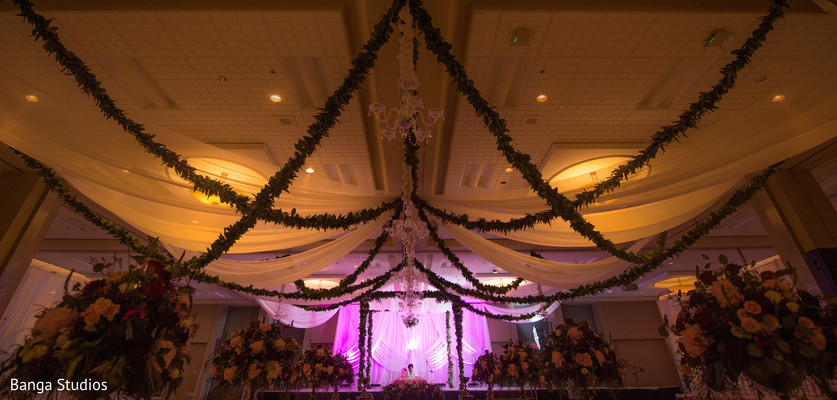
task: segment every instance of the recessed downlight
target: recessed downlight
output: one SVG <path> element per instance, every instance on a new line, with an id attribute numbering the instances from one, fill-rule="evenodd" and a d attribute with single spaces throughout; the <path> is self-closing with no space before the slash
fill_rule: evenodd
<path id="1" fill-rule="evenodd" d="M 39 102 L 39 98 L 35 95 L 29 94 L 31 95 L 26 95 L 25 98 L 27 101 L 35 103 Z"/>
<path id="2" fill-rule="evenodd" d="M 548 100 L 548 96 L 545 94 L 540 94 L 536 97 L 536 101 L 540 103 L 543 103 L 547 101 Z"/>
<path id="3" fill-rule="evenodd" d="M 283 100 L 281 96 L 277 94 L 274 94 L 269 97 L 270 99 L 270 101 L 277 103 L 281 102 Z"/>
<path id="4" fill-rule="evenodd" d="M 506 167 L 504 171 L 508 173 L 508 172 L 512 172 L 513 170 L 513 168 L 512 167 L 508 167 L 507 169 Z"/>
<path id="5" fill-rule="evenodd" d="M 785 98 L 785 96 L 781 94 L 777 94 L 770 100 L 773 102 L 780 102 L 784 100 Z"/>
<path id="6" fill-rule="evenodd" d="M 305 172 L 310 174 L 315 172 L 315 170 L 314 169 L 309 167 L 310 168 L 305 169 Z"/>

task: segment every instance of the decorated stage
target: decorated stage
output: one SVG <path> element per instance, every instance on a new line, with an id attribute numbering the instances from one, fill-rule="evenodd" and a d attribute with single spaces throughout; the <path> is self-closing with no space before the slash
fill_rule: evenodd
<path id="1" fill-rule="evenodd" d="M 677 387 L 644 387 L 640 388 L 604 388 L 590 389 L 594 399 L 611 400 L 674 400 L 681 389 Z M 267 390 L 258 396 L 258 400 L 309 400 L 311 391 L 272 392 Z M 548 391 L 540 389 L 534 394 L 527 390 L 529 398 L 535 400 L 571 399 L 565 390 Z M 504 388 L 494 390 L 496 400 L 507 399 L 520 399 L 520 389 Z M 476 386 L 468 389 L 474 400 L 485 400 L 487 393 L 487 386 Z M 338 392 L 339 400 L 354 400 L 359 396 L 360 392 L 345 387 Z M 441 387 L 446 400 L 457 400 L 459 389 L 450 389 L 446 387 Z M 382 388 L 374 387 L 367 391 L 375 400 L 384 400 Z M 317 400 L 329 400 L 333 397 L 331 392 L 317 393 Z"/>

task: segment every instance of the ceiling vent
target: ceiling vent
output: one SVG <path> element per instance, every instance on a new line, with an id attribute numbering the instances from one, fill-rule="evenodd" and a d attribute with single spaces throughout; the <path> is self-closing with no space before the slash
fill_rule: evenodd
<path id="1" fill-rule="evenodd" d="M 101 57 L 96 59 L 101 66 L 126 93 L 134 102 L 144 110 L 165 110 L 178 109 L 176 103 L 156 84 L 137 59 L 129 57 Z"/>
<path id="2" fill-rule="evenodd" d="M 491 60 L 489 68 L 488 79 L 488 85 L 485 96 L 492 106 L 511 108 L 515 108 L 519 106 L 521 102 L 523 89 L 527 86 L 531 72 L 534 68 L 535 60 L 533 57 L 496 57 Z"/>
<path id="3" fill-rule="evenodd" d="M 296 85 L 296 96 L 302 109 L 313 110 L 324 105 L 329 94 L 328 89 L 331 85 L 327 67 L 323 58 L 315 57 L 282 57 L 281 63 L 290 81 Z"/>

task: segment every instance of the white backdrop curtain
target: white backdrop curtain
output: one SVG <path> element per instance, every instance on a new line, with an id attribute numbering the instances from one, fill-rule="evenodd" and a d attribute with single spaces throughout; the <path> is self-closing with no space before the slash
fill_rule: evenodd
<path id="1" fill-rule="evenodd" d="M 33 260 L 16 290 L 13 297 L 0 321 L 0 359 L 5 358 L 5 354 L 13 349 L 15 345 L 22 344 L 26 336 L 34 325 L 37 316 L 43 309 L 51 307 L 60 301 L 63 296 L 63 288 L 69 271 L 38 260 Z M 67 288 L 71 288 L 77 282 L 85 283 L 88 279 L 78 274 L 73 274 Z"/>

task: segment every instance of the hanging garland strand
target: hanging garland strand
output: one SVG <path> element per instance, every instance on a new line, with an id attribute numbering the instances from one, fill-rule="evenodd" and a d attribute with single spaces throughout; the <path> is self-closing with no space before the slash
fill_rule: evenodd
<path id="1" fill-rule="evenodd" d="M 433 226 L 421 208 L 418 208 L 418 214 L 422 221 L 427 225 L 430 238 L 435 242 L 437 247 L 449 261 L 462 275 L 468 282 L 481 292 L 489 294 L 502 295 L 518 288 L 523 281 L 520 277 L 516 279 L 508 285 L 498 286 L 487 285 L 479 281 L 468 268 L 464 266 L 456 255 L 445 245 L 443 240 L 438 235 L 437 228 Z"/>
<path id="2" fill-rule="evenodd" d="M 445 65 L 448 72 L 457 85 L 457 90 L 464 95 L 474 108 L 477 115 L 482 117 L 486 127 L 497 139 L 497 147 L 506 157 L 508 162 L 521 172 L 524 178 L 539 197 L 543 198 L 560 217 L 571 225 L 573 229 L 592 241 L 600 248 L 623 260 L 638 263 L 650 261 L 646 258 L 618 248 L 614 243 L 607 239 L 599 232 L 576 211 L 576 205 L 544 181 L 540 172 L 531 161 L 531 157 L 518 151 L 511 144 L 513 140 L 509 135 L 505 122 L 488 104 L 475 87 L 473 81 L 469 79 L 462 65 L 458 63 L 450 52 L 452 46 L 443 39 L 439 30 L 433 26 L 429 14 L 422 8 L 420 0 L 410 2 L 410 8 L 418 26 L 425 36 L 426 47 L 437 56 L 437 60 Z M 787 6 L 786 1 L 776 0 L 768 16 L 764 18 L 762 26 L 767 30 L 772 29 L 772 25 L 783 13 L 783 7 Z M 641 154 L 650 154 L 652 159 L 656 152 L 644 150 Z M 659 143 L 654 146 L 653 142 L 648 148 L 660 148 L 664 145 Z M 676 135 L 666 139 L 667 143 L 676 139 Z M 743 53 L 745 62 L 751 52 Z M 761 43 L 757 38 L 748 44 Z M 728 71 L 732 75 L 736 71 Z M 702 110 L 699 115 L 707 112 Z M 590 197 L 591 201 L 596 197 Z"/>
<path id="3" fill-rule="evenodd" d="M 364 384 L 365 372 L 364 365 L 365 367 L 366 345 L 366 337 L 367 331 L 366 326 L 369 313 L 369 302 L 361 301 L 359 309 L 359 335 L 358 339 L 359 361 L 357 388 L 358 391 L 362 390 Z"/>
<path id="4" fill-rule="evenodd" d="M 306 136 L 299 139 L 295 146 L 295 153 L 258 194 L 251 205 L 251 210 L 243 212 L 240 220 L 225 229 L 216 241 L 212 243 L 205 253 L 187 263 L 190 269 L 199 270 L 218 258 L 225 252 L 267 212 L 280 194 L 287 191 L 290 185 L 304 165 L 306 160 L 316 149 L 322 139 L 328 135 L 328 131 L 336 124 L 344 106 L 349 102 L 369 71 L 374 66 L 378 51 L 383 44 L 387 42 L 393 30 L 392 25 L 398 19 L 397 14 L 406 0 L 394 0 L 393 4 L 376 24 L 371 37 L 363 47 L 363 51 L 352 61 L 352 65 L 341 86 L 328 98 L 322 111 L 315 116 L 315 122 L 309 126 Z"/>
<path id="5" fill-rule="evenodd" d="M 448 377 L 447 384 L 449 388 L 453 388 L 453 359 L 451 356 L 451 343 L 450 326 L 451 312 L 446 310 L 446 341 L 447 347 L 448 369 Z"/>
<path id="6" fill-rule="evenodd" d="M 648 146 L 632 159 L 618 167 L 611 173 L 611 177 L 599 183 L 590 191 L 586 190 L 579 194 L 573 203 L 576 207 L 593 203 L 602 194 L 613 191 L 620 186 L 620 181 L 635 173 L 650 162 L 660 152 L 665 150 L 665 146 L 682 137 L 686 137 L 685 132 L 689 129 L 696 128 L 702 117 L 718 108 L 718 101 L 734 87 L 738 73 L 749 63 L 752 56 L 764 43 L 769 32 L 774 29 L 774 24 L 784 16 L 785 10 L 789 8 L 790 0 L 772 0 L 768 8 L 767 14 L 762 17 L 759 25 L 739 49 L 731 51 L 735 58 L 721 69 L 722 78 L 707 92 L 701 92 L 698 101 L 691 103 L 688 109 L 684 111 L 674 123 L 664 126 L 652 136 L 652 141 Z"/>
<path id="7" fill-rule="evenodd" d="M 396 209 L 401 199 L 397 199 L 389 202 L 382 202 L 380 206 L 347 213 L 346 215 L 339 215 L 326 213 L 303 216 L 296 214 L 296 209 L 292 209 L 290 213 L 284 211 L 280 209 L 276 210 L 267 210 L 262 217 L 264 221 L 291 228 L 325 230 L 347 230 L 352 226 L 368 222 L 376 219 L 386 212 Z"/>
<path id="8" fill-rule="evenodd" d="M 374 310 L 370 310 L 367 316 L 368 320 L 367 323 L 366 348 L 367 352 L 365 372 L 367 377 L 371 377 L 370 370 L 371 372 L 372 356 L 372 342 L 373 330 Z M 370 382 L 367 382 L 367 388 L 371 387 L 370 386 Z"/>
<path id="9" fill-rule="evenodd" d="M 456 348 L 459 367 L 459 389 L 464 390 L 466 386 L 465 379 L 465 369 L 463 355 L 463 310 L 461 304 L 455 301 L 452 306 L 454 321 L 454 328 L 456 339 Z"/>
<path id="10" fill-rule="evenodd" d="M 235 192 L 231 186 L 197 173 L 196 169 L 164 145 L 154 141 L 154 135 L 147 133 L 142 125 L 132 120 L 118 107 L 86 64 L 77 56 L 66 48 L 59 38 L 56 27 L 51 26 L 52 21 L 35 12 L 33 4 L 27 0 L 12 0 L 20 11 L 19 15 L 29 24 L 33 26 L 32 35 L 36 40 L 43 40 L 43 49 L 61 65 L 63 71 L 73 76 L 78 87 L 86 94 L 91 97 L 106 119 L 112 119 L 120 125 L 122 129 L 134 137 L 144 150 L 163 160 L 164 164 L 172 169 L 181 177 L 192 183 L 195 189 L 207 195 L 218 195 L 222 202 L 233 204 L 239 212 L 246 210 L 249 201 L 248 197 Z"/>

